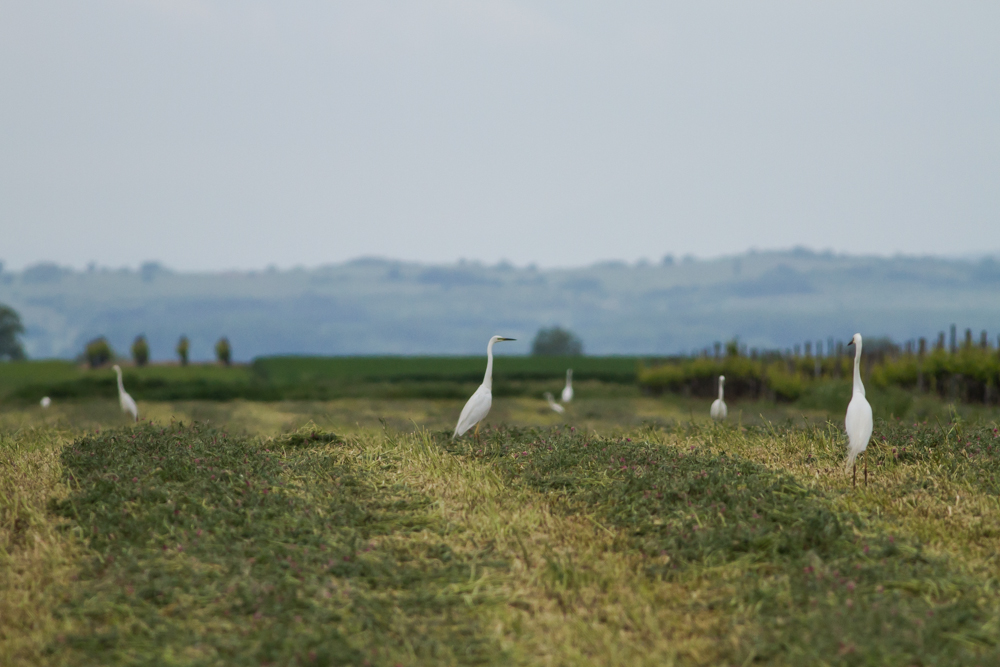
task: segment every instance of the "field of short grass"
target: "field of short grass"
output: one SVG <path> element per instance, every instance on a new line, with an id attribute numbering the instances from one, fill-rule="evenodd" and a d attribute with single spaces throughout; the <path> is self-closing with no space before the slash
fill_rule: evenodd
<path id="1" fill-rule="evenodd" d="M 128 425 L 112 401 L 62 402 L 45 411 L 35 406 L 7 407 L 0 417 L 0 664 L 369 665 L 990 665 L 1000 661 L 1000 436 L 993 412 L 962 413 L 940 405 L 926 422 L 878 419 L 868 462 L 870 485 L 853 488 L 843 470 L 842 429 L 823 414 L 764 404 L 738 406 L 724 426 L 703 419 L 708 402 L 635 398 L 579 400 L 560 418 L 537 400 L 498 399 L 479 440 L 448 438 L 462 401 L 139 402 L 147 421 Z"/>

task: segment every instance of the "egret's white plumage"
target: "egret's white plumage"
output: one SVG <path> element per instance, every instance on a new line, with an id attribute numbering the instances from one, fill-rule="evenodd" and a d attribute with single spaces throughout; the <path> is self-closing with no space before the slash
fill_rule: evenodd
<path id="1" fill-rule="evenodd" d="M 725 377 L 721 375 L 719 376 L 718 393 L 718 397 L 712 404 L 710 410 L 710 416 L 714 419 L 720 420 L 727 418 L 727 407 L 724 398 L 724 389 L 723 389 Z"/>
<path id="2" fill-rule="evenodd" d="M 566 375 L 566 384 L 561 394 L 561 400 L 565 403 L 572 401 L 574 394 L 572 384 L 572 369 L 568 369 Z"/>
<path id="3" fill-rule="evenodd" d="M 121 411 L 129 413 L 133 416 L 133 420 L 138 422 L 138 410 L 136 402 L 124 389 L 121 369 L 116 363 L 113 367 L 117 374 L 117 379 Z"/>
<path id="4" fill-rule="evenodd" d="M 850 471 L 855 463 L 857 457 L 866 450 L 873 430 L 873 418 L 872 409 L 865 396 L 865 389 L 861 379 L 860 370 L 860 360 L 862 352 L 862 334 L 856 333 L 850 342 L 856 346 L 854 366 L 853 395 L 847 409 L 845 424 L 848 440 L 848 455 L 844 471 Z"/>
<path id="5" fill-rule="evenodd" d="M 496 342 L 505 341 L 512 341 L 516 339 L 494 336 L 489 341 L 487 348 L 488 362 L 483 382 L 464 406 L 455 429 L 453 438 L 459 437 L 486 417 L 491 407 L 492 399 L 492 384 L 493 346 Z"/>
<path id="6" fill-rule="evenodd" d="M 562 414 L 565 412 L 565 408 L 560 404 L 555 402 L 552 392 L 545 392 L 544 396 L 550 408 L 557 413 Z"/>
<path id="7" fill-rule="evenodd" d="M 48 408 L 51 404 L 51 398 L 47 396 L 45 396 L 40 400 L 40 404 L 42 408 Z"/>

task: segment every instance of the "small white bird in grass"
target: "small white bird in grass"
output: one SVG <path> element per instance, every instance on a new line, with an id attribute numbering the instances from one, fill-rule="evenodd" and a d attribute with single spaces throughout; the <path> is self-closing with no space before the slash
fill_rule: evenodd
<path id="1" fill-rule="evenodd" d="M 42 408 L 46 408 L 50 407 L 51 403 L 52 402 L 50 397 L 46 396 L 40 400 L 40 404 Z"/>
<path id="2" fill-rule="evenodd" d="M 854 375 L 853 384 L 853 394 L 846 413 L 845 425 L 848 438 L 848 455 L 845 467 L 845 472 L 853 469 L 853 478 L 852 485 L 856 487 L 856 458 L 866 450 L 873 431 L 873 418 L 872 409 L 865 396 L 865 389 L 861 379 L 860 370 L 860 360 L 862 352 L 862 337 L 860 333 L 855 333 L 850 344 L 855 345 Z M 865 483 L 867 486 L 867 457 L 865 457 Z"/>
<path id="3" fill-rule="evenodd" d="M 574 394 L 572 383 L 572 369 L 568 369 L 566 373 L 566 384 L 561 394 L 561 399 L 564 404 L 572 401 Z"/>
<path id="4" fill-rule="evenodd" d="M 720 375 L 718 380 L 719 384 L 718 398 L 711 404 L 710 413 L 711 418 L 719 420 L 725 419 L 727 416 L 727 407 L 724 398 L 724 385 L 725 377 Z"/>
<path id="5" fill-rule="evenodd" d="M 565 408 L 560 404 L 555 402 L 553 396 L 551 392 L 545 392 L 544 396 L 550 408 L 554 411 L 560 414 L 565 413 Z"/>
<path id="6" fill-rule="evenodd" d="M 120 403 L 122 411 L 129 413 L 133 416 L 134 421 L 138 422 L 138 410 L 136 402 L 124 389 L 121 369 L 116 363 L 113 367 L 117 374 L 117 379 Z"/>
<path id="7" fill-rule="evenodd" d="M 453 439 L 462 435 L 475 425 L 478 438 L 478 424 L 488 415 L 492 401 L 492 384 L 493 346 L 496 342 L 517 340 L 494 335 L 489 341 L 487 348 L 488 362 L 483 382 L 464 406 L 454 432 Z"/>

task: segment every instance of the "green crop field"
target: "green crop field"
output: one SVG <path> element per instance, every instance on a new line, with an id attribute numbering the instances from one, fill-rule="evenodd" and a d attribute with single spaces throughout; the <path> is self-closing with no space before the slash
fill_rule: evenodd
<path id="1" fill-rule="evenodd" d="M 468 357 L 299 357 L 291 356 L 258 358 L 252 364 L 254 372 L 264 380 L 280 384 L 291 384 L 314 381 L 436 381 L 481 382 L 485 366 L 485 355 Z M 568 357 L 546 356 L 498 356 L 495 363 L 497 376 L 507 380 L 541 380 L 564 377 L 566 370 L 572 367 L 575 379 L 631 384 L 635 382 L 641 359 L 634 357 L 622 356 L 600 357 L 584 356 Z"/>
<path id="2" fill-rule="evenodd" d="M 575 400 L 561 417 L 532 397 L 497 398 L 480 439 L 448 437 L 463 400 L 346 398 L 332 401 L 138 401 L 144 422 L 130 425 L 110 398 L 55 402 L 51 408 L 8 402 L 0 416 L 0 665 L 988 665 L 1000 662 L 1000 503 L 998 411 L 918 399 L 903 418 L 878 418 L 868 455 L 869 484 L 853 488 L 843 469 L 844 436 L 828 411 L 762 402 L 732 404 L 729 423 L 709 423 L 707 399 L 628 396 Z"/>
<path id="3" fill-rule="evenodd" d="M 458 398 L 469 395 L 482 380 L 485 367 L 485 357 L 287 357 L 262 357 L 247 365 L 222 366 L 214 364 L 130 366 L 123 367 L 124 383 L 132 396 L 141 400 L 316 400 L 352 397 L 392 398 Z M 573 368 L 579 395 L 637 395 L 636 378 L 641 360 L 633 357 L 527 357 L 507 356 L 496 358 L 494 393 L 499 396 L 540 396 L 543 391 L 561 389 L 567 368 Z M 111 398 L 117 395 L 115 374 L 109 367 L 88 369 L 63 361 L 0 362 L 0 399 L 22 403 L 34 403 L 44 396 L 59 399 Z"/>

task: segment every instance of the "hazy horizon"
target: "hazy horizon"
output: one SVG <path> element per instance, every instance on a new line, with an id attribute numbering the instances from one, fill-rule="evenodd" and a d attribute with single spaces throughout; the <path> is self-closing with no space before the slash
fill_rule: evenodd
<path id="1" fill-rule="evenodd" d="M 477 259 L 461 257 L 442 261 L 421 261 L 375 254 L 366 254 L 335 261 L 312 264 L 297 262 L 282 265 L 275 262 L 251 266 L 224 266 L 194 269 L 177 268 L 166 262 L 153 258 L 128 264 L 116 265 L 106 265 L 91 261 L 84 264 L 62 263 L 44 259 L 36 262 L 13 264 L 0 257 L 0 271 L 20 272 L 38 266 L 55 266 L 76 271 L 98 270 L 113 271 L 123 270 L 138 271 L 145 265 L 155 265 L 164 270 L 180 273 L 210 273 L 244 272 L 249 273 L 273 270 L 286 271 L 302 269 L 313 270 L 325 267 L 370 261 L 435 266 L 441 266 L 469 264 L 490 267 L 506 265 L 520 269 L 535 267 L 541 270 L 568 270 L 589 268 L 612 264 L 638 265 L 662 263 L 667 256 L 673 261 L 718 262 L 758 254 L 778 254 L 800 252 L 820 257 L 896 259 L 932 260 L 977 262 L 986 259 L 1000 260 L 1000 251 L 983 251 L 951 254 L 937 253 L 861 253 L 837 252 L 830 249 L 817 249 L 802 245 L 780 248 L 750 248 L 741 252 L 726 253 L 713 256 L 699 256 L 692 253 L 681 255 L 670 253 L 656 257 L 642 257 L 632 260 L 611 257 L 578 264 L 553 265 L 536 262 L 513 262 L 503 258 L 493 262 L 485 262 Z"/>
<path id="2" fill-rule="evenodd" d="M 520 340 L 507 346 L 507 353 L 526 352 L 537 329 L 558 324 L 579 334 L 588 353 L 665 355 L 688 351 L 737 336 L 752 347 L 781 348 L 808 340 L 845 340 L 855 332 L 903 340 L 933 336 L 951 324 L 988 332 L 993 341 L 1000 326 L 1000 261 L 907 257 L 864 257 L 800 250 L 759 252 L 708 260 L 637 263 L 607 262 L 569 269 L 477 263 L 423 263 L 373 259 L 328 264 L 311 269 L 195 272 L 166 270 L 155 264 L 132 270 L 104 268 L 92 271 L 73 271 L 46 265 L 0 274 L 0 299 L 20 312 L 26 327 L 25 344 L 31 357 L 74 357 L 88 340 L 106 335 L 117 350 L 126 350 L 136 335 L 146 334 L 155 358 L 170 357 L 179 335 L 190 336 L 192 358 L 210 358 L 214 344 L 223 334 L 231 340 L 236 360 L 272 354 L 478 354 L 490 335 L 500 333 Z"/>

